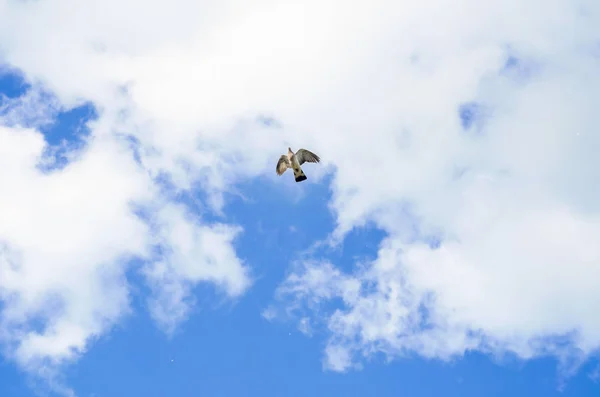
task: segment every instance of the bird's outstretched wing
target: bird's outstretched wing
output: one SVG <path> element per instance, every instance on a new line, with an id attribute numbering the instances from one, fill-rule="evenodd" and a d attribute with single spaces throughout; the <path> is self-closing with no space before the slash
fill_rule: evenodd
<path id="1" fill-rule="evenodd" d="M 291 163 L 286 155 L 282 155 L 278 161 L 276 168 L 276 171 L 277 175 L 282 175 L 287 169 L 292 167 Z"/>
<path id="2" fill-rule="evenodd" d="M 296 158 L 298 159 L 298 163 L 301 165 L 306 162 L 317 163 L 320 161 L 320 157 L 315 154 L 305 149 L 299 149 L 295 154 Z"/>

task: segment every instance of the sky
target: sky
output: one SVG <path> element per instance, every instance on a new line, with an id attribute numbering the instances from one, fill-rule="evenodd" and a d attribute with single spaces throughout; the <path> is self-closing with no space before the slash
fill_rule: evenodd
<path id="1" fill-rule="evenodd" d="M 0 397 L 55 396 L 293 396 L 318 395 L 371 396 L 596 396 L 600 391 L 600 290 L 600 132 L 600 3 L 594 0 L 540 0 L 304 1 L 260 0 L 254 1 L 0 0 L 0 379 Z M 321 157 L 321 163 L 303 165 L 308 180 L 296 184 L 291 172 L 275 175 L 276 160 L 290 148 L 311 150 Z"/>

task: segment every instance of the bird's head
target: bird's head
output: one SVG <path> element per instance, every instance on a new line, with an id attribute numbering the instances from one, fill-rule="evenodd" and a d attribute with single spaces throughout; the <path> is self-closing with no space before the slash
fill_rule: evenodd
<path id="1" fill-rule="evenodd" d="M 290 149 L 292 148 L 288 147 L 288 153 L 289 153 L 293 154 L 294 152 Z"/>

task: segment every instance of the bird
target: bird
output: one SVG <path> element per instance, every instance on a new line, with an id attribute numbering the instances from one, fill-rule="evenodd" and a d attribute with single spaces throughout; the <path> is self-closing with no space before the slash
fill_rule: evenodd
<path id="1" fill-rule="evenodd" d="M 300 166 L 306 162 L 317 163 L 321 162 L 319 156 L 305 149 L 299 149 L 295 154 L 288 146 L 288 153 L 281 156 L 277 163 L 276 170 L 277 175 L 281 176 L 288 168 L 292 168 L 296 182 L 300 182 L 306 180 L 307 178 Z"/>

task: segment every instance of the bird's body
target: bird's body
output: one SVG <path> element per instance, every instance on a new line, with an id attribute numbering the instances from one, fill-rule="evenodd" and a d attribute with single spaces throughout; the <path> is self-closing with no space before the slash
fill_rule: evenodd
<path id="1" fill-rule="evenodd" d="M 288 168 L 292 168 L 296 182 L 300 182 L 306 180 L 307 178 L 301 167 L 302 163 L 309 162 L 318 163 L 320 160 L 319 156 L 305 149 L 301 149 L 294 153 L 289 147 L 287 155 L 282 155 L 279 160 L 276 167 L 276 173 L 281 176 Z"/>

